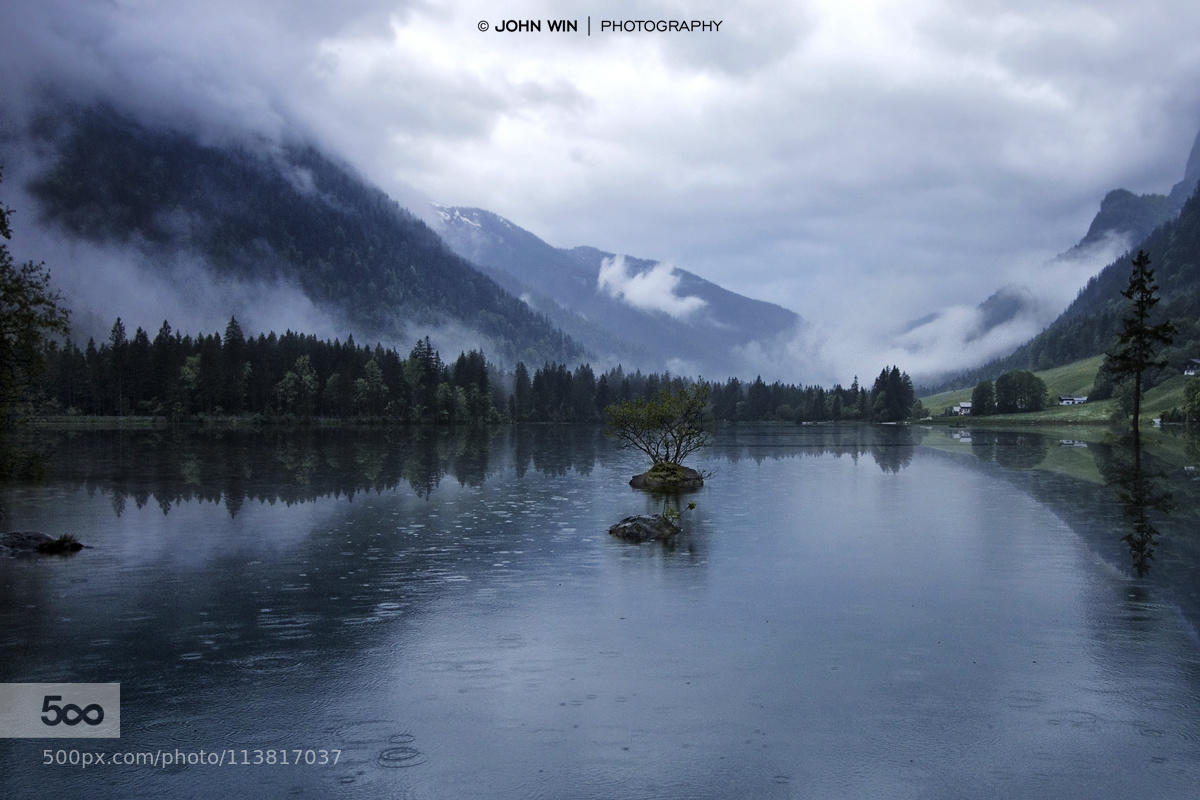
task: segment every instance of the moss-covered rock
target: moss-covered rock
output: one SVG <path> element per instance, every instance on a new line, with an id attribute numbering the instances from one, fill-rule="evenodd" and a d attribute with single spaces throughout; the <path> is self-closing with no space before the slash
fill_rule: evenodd
<path id="1" fill-rule="evenodd" d="M 680 527 L 662 515 L 638 515 L 629 517 L 610 527 L 609 531 L 610 535 L 629 541 L 638 542 L 656 540 L 668 540 L 681 532 Z"/>
<path id="2" fill-rule="evenodd" d="M 703 476 L 696 470 L 669 462 L 661 462 L 656 464 L 648 471 L 632 478 L 630 484 L 633 488 L 659 492 L 677 492 L 697 490 L 703 486 Z"/>

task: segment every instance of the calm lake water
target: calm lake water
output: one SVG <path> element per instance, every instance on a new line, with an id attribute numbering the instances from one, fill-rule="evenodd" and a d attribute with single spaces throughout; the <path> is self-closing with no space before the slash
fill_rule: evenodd
<path id="1" fill-rule="evenodd" d="M 663 504 L 625 485 L 643 462 L 587 427 L 501 429 L 477 434 L 422 431 L 173 437 L 166 434 L 47 434 L 11 460 L 23 477 L 0 486 L 3 529 L 74 533 L 94 548 L 69 558 L 0 558 L 0 682 L 121 682 L 121 740 L 0 740 L 0 796 L 11 797 L 184 798 L 238 797 L 457 798 L 1191 798 L 1200 784 L 1200 493 L 1194 449 L 1175 443 L 1137 464 L 1175 509 L 1147 511 L 1153 532 L 1131 537 L 1136 510 L 1119 476 L 1136 462 L 1118 447 L 1029 433 L 883 427 L 725 428 L 694 463 L 712 473 L 675 546 L 622 544 L 606 530 L 625 515 L 660 510 Z M 43 767 L 46 748 L 97 752 L 341 750 L 337 765 Z"/>

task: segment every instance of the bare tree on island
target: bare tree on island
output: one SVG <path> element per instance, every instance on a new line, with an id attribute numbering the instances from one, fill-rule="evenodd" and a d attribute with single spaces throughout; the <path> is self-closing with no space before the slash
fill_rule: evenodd
<path id="1" fill-rule="evenodd" d="M 705 416 L 709 392 L 707 384 L 698 383 L 677 391 L 666 389 L 653 399 L 638 399 L 611 405 L 606 410 L 608 433 L 625 447 L 631 447 L 645 453 L 653 464 L 647 473 L 635 477 L 632 484 L 639 488 L 674 490 L 697 487 L 703 483 L 701 473 L 680 465 L 684 459 L 708 443 L 711 436 Z"/>
<path id="2" fill-rule="evenodd" d="M 1144 376 L 1147 369 L 1166 367 L 1166 360 L 1156 357 L 1158 347 L 1170 344 L 1176 331 L 1175 326 L 1168 320 L 1150 325 L 1151 310 L 1159 303 L 1158 287 L 1154 280 L 1154 272 L 1149 268 L 1150 257 L 1141 249 L 1131 263 L 1131 272 L 1127 288 L 1120 293 L 1131 302 L 1128 314 L 1122 320 L 1122 327 L 1115 349 L 1107 354 L 1107 368 L 1116 377 L 1133 378 L 1132 403 L 1132 429 L 1136 444 L 1139 434 L 1139 422 Z"/>
<path id="3" fill-rule="evenodd" d="M 647 472 L 633 477 L 630 482 L 632 487 L 675 497 L 674 502 L 665 498 L 662 514 L 627 517 L 609 529 L 610 535 L 638 542 L 653 539 L 669 541 L 682 530 L 677 524 L 681 515 L 677 493 L 697 489 L 703 485 L 704 474 L 680 464 L 684 459 L 708 443 L 711 436 L 706 417 L 710 388 L 703 381 L 676 390 L 666 387 L 653 398 L 631 400 L 608 406 L 605 410 L 609 435 L 618 440 L 622 447 L 631 447 L 645 453 L 653 463 Z M 695 503 L 688 503 L 687 509 L 695 509 Z"/>

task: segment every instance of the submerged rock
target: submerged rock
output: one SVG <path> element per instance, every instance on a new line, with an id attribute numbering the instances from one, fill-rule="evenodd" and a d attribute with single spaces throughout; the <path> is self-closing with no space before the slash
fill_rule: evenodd
<path id="1" fill-rule="evenodd" d="M 55 539 L 45 534 L 34 532 L 8 532 L 0 534 L 0 553 L 18 554 L 22 553 L 67 554 L 77 552 L 85 547 L 72 536 L 68 534 Z"/>
<path id="2" fill-rule="evenodd" d="M 609 528 L 610 535 L 629 541 L 640 542 L 654 540 L 665 540 L 680 534 L 681 528 L 661 515 L 638 515 L 627 517 Z"/>
<path id="3" fill-rule="evenodd" d="M 649 471 L 633 477 L 630 482 L 631 486 L 637 489 L 662 492 L 675 492 L 695 490 L 703 487 L 703 475 L 696 470 L 673 463 L 661 463 L 653 466 Z"/>

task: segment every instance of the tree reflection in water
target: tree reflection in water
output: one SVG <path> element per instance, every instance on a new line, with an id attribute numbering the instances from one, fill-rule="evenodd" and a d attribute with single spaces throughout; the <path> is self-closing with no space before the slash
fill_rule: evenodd
<path id="1" fill-rule="evenodd" d="M 139 508 L 152 501 L 167 515 L 174 505 L 195 501 L 223 503 L 231 516 L 236 517 L 246 500 L 292 504 L 326 496 L 353 498 L 357 493 L 393 490 L 406 481 L 420 497 L 428 497 L 448 472 L 463 485 L 480 485 L 488 476 L 495 432 L 479 429 L 413 428 L 378 431 L 286 429 L 246 432 L 186 433 L 151 431 L 39 432 L 22 440 L 7 442 L 8 461 L 21 465 L 37 463 L 36 471 L 23 466 L 0 476 L 12 483 L 39 483 L 48 476 L 58 483 L 111 493 L 113 511 L 120 517 L 130 499 Z"/>
<path id="2" fill-rule="evenodd" d="M 883 472 L 897 473 L 910 466 L 921 439 L 928 431 L 904 425 L 869 425 L 852 423 L 843 425 L 761 426 L 728 426 L 719 428 L 715 441 L 700 455 L 736 463 L 747 457 L 759 463 L 766 459 L 773 459 L 831 455 L 839 458 L 846 455 L 856 462 L 864 455 L 870 455 Z"/>
<path id="3" fill-rule="evenodd" d="M 1121 539 L 1128 547 L 1132 566 L 1139 577 L 1145 577 L 1150 569 L 1150 562 L 1154 557 L 1159 532 L 1153 520 L 1153 513 L 1168 514 L 1174 509 L 1173 494 L 1164 487 L 1164 475 L 1161 471 L 1149 466 L 1139 436 L 1135 433 L 1112 445 L 1096 448 L 1097 466 L 1107 485 L 1113 489 L 1122 509 L 1128 531 Z"/>
<path id="4" fill-rule="evenodd" d="M 1045 460 L 1049 451 L 1049 445 L 1047 437 L 1040 433 L 1030 432 L 981 429 L 973 429 L 970 433 L 971 451 L 982 461 L 993 461 L 1006 468 L 1016 470 L 1033 469 Z"/>
<path id="5" fill-rule="evenodd" d="M 531 467 L 545 475 L 590 474 L 605 443 L 597 425 L 520 425 L 497 427 L 411 427 L 380 429 L 279 428 L 256 431 L 191 432 L 156 431 L 38 431 L 0 444 L 0 481 L 13 484 L 37 484 L 47 480 L 111 494 L 113 512 L 120 517 L 131 500 L 139 509 L 152 501 L 166 514 L 177 504 L 194 501 L 221 502 L 235 518 L 247 500 L 291 504 L 328 496 L 352 498 L 358 493 L 391 491 L 406 483 L 421 498 L 429 498 L 447 475 L 463 486 L 480 486 L 497 470 L 514 467 L 521 476 Z"/>
<path id="6" fill-rule="evenodd" d="M 515 425 L 486 428 L 413 427 L 378 429 L 269 428 L 257 431 L 182 432 L 166 430 L 110 431 L 36 431 L 0 446 L 0 481 L 12 484 L 38 484 L 48 480 L 110 495 L 113 512 L 120 517 L 131 502 L 137 509 L 154 502 L 167 515 L 175 505 L 196 501 L 223 504 L 232 518 L 237 516 L 247 501 L 292 504 L 329 496 L 353 499 L 358 493 L 390 491 L 406 484 L 420 497 L 429 498 L 448 475 L 464 486 L 480 486 L 496 472 L 511 469 L 520 477 L 531 469 L 546 476 L 590 475 L 597 462 L 616 453 L 598 425 Z M 910 466 L 922 433 L 907 426 L 752 426 L 729 428 L 702 454 L 711 460 L 770 459 L 831 455 L 854 458 L 869 454 L 884 472 L 897 473 Z"/>

